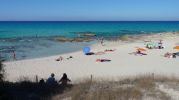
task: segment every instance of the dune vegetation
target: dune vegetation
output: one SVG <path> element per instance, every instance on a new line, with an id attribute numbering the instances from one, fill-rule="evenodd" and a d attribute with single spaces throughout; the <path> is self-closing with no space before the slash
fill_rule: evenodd
<path id="1" fill-rule="evenodd" d="M 178 98 L 177 99 L 178 96 L 172 94 L 178 93 L 179 89 L 179 79 L 175 77 L 171 76 L 172 77 L 167 77 L 160 75 L 156 75 L 152 74 L 150 75 L 141 75 L 134 77 L 119 79 L 118 81 L 100 80 L 96 80 L 90 81 L 92 80 L 86 80 L 77 84 L 73 86 L 73 88 L 67 91 L 62 94 L 54 96 L 50 99 L 55 100 L 177 100 Z M 171 90 L 172 88 L 173 92 L 169 93 L 166 91 L 164 90 Z"/>

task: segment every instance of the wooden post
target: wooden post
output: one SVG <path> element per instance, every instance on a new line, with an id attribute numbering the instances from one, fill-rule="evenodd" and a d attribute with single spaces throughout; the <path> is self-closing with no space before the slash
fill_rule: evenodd
<path id="1" fill-rule="evenodd" d="M 35 76 L 36 83 L 38 83 L 38 75 Z"/>
<path id="2" fill-rule="evenodd" d="M 93 77 L 91 73 L 91 75 L 91 81 L 92 83 L 92 79 Z"/>

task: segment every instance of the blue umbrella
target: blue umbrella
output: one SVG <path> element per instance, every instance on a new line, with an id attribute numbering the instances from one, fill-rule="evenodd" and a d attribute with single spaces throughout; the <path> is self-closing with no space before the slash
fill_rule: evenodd
<path id="1" fill-rule="evenodd" d="M 86 54 L 90 52 L 90 47 L 84 47 L 83 50 L 84 53 Z"/>

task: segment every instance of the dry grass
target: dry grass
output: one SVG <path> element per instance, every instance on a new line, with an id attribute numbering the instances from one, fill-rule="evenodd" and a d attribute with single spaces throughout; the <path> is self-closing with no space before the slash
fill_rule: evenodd
<path id="1" fill-rule="evenodd" d="M 125 78 L 126 79 L 121 79 L 117 81 L 98 81 L 96 80 L 92 82 L 91 80 L 86 80 L 75 85 L 74 86 L 72 89 L 65 92 L 61 95 L 59 95 L 52 97 L 52 100 L 145 100 L 147 97 L 148 99 L 147 100 L 171 100 L 171 97 L 169 96 L 165 93 L 161 91 L 157 88 L 156 83 L 158 83 L 179 82 L 179 79 L 175 77 L 165 77 L 161 75 L 140 75 L 140 76 Z"/>
<path id="2" fill-rule="evenodd" d="M 23 92 L 20 90 L 22 90 L 27 94 L 26 96 L 27 98 L 30 93 L 30 95 L 32 94 L 44 100 L 52 99 L 53 100 L 171 100 L 171 98 L 169 95 L 162 91 L 158 88 L 158 84 L 169 85 L 173 88 L 178 87 L 179 87 L 179 80 L 177 77 L 171 76 L 165 77 L 161 75 L 147 74 L 149 75 L 142 75 L 125 78 L 121 78 L 118 80 L 101 79 L 97 78 L 92 80 L 90 79 L 83 79 L 84 81 L 81 80 L 79 83 L 73 85 L 72 87 L 68 88 L 64 88 L 62 87 L 57 85 L 56 87 L 50 87 L 46 84 L 40 84 L 33 82 L 29 81 L 29 78 L 25 77 L 20 78 L 18 83 L 6 83 L 6 87 L 3 86 L 5 85 L 0 85 L 2 89 L 17 91 L 18 89 L 19 93 Z"/>

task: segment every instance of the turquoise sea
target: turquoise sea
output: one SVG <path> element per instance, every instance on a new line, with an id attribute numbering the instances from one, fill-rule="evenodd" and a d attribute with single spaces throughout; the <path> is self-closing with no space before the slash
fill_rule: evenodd
<path id="1" fill-rule="evenodd" d="M 75 21 L 52 21 L 54 22 L 46 21 L 39 21 L 41 22 L 35 21 L 7 21 L 1 21 L 0 24 L 0 56 L 7 58 L 5 59 L 11 60 L 12 56 L 13 49 L 16 53 L 17 59 L 24 59 L 42 57 L 69 52 L 80 50 L 85 46 L 91 45 L 92 44 L 96 42 L 94 41 L 90 42 L 72 43 L 63 43 L 54 41 L 50 39 L 50 37 L 59 36 L 72 37 L 76 37 L 78 32 L 91 32 L 95 33 L 97 37 L 102 37 L 106 38 L 119 36 L 127 34 L 145 34 L 151 33 L 153 34 L 163 32 L 168 32 L 179 31 L 179 22 L 175 21 L 164 21 L 166 22 L 158 21 L 120 21 L 94 21 L 90 22 L 86 21 L 81 22 Z"/>

